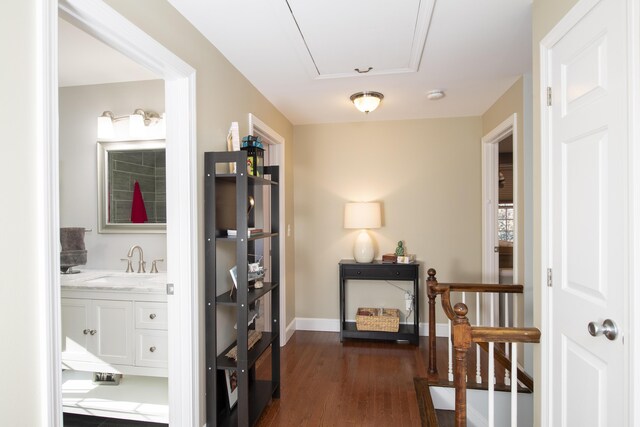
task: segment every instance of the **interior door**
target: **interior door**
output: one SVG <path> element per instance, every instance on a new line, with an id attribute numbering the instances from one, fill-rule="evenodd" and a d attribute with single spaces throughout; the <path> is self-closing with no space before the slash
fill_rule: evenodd
<path id="1" fill-rule="evenodd" d="M 570 28 L 549 51 L 548 61 L 553 101 L 550 112 L 549 158 L 550 162 L 550 228 L 552 284 L 549 294 L 551 305 L 550 328 L 550 410 L 553 426 L 625 426 L 625 345 L 623 335 L 626 317 L 625 294 L 629 282 L 625 269 L 629 231 L 627 222 L 628 184 L 627 161 L 628 150 L 627 83 L 627 43 L 626 0 L 601 0 Z M 610 333 L 611 340 L 602 334 L 603 322 L 608 318 L 618 327 L 618 334 Z M 592 332 L 598 336 L 591 336 L 587 326 L 591 323 Z"/>

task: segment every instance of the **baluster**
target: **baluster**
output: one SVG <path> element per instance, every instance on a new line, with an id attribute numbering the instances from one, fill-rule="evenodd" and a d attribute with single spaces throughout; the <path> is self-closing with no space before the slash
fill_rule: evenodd
<path id="1" fill-rule="evenodd" d="M 495 328 L 495 294 L 491 292 L 490 297 L 490 326 Z M 487 376 L 487 382 L 495 385 L 495 369 L 491 367 L 488 369 Z M 494 358 L 494 351 L 493 349 L 494 343 L 490 343 L 488 358 L 491 366 L 493 366 Z"/>
<path id="2" fill-rule="evenodd" d="M 468 305 L 466 303 L 466 292 L 462 292 L 462 303 L 466 305 L 464 306 Z M 468 375 L 466 375 L 465 378 L 465 382 L 469 381 L 468 380 Z"/>
<path id="3" fill-rule="evenodd" d="M 427 283 L 427 293 L 429 309 L 429 360 L 428 379 L 431 381 L 438 381 L 438 376 L 436 352 L 436 315 L 435 300 L 437 295 L 432 291 L 431 286 L 437 284 L 437 280 L 435 276 L 436 272 L 435 269 L 430 268 L 427 272 L 428 276 Z"/>
<path id="4" fill-rule="evenodd" d="M 454 307 L 455 318 L 454 316 L 454 325 L 455 355 L 456 359 L 455 368 L 456 372 L 455 379 L 455 427 L 467 427 L 466 417 L 467 415 L 466 392 L 467 360 L 467 353 L 470 347 L 471 341 L 471 327 L 466 316 L 468 310 L 465 304 L 459 303 Z"/>
<path id="5" fill-rule="evenodd" d="M 509 314 L 509 299 L 508 294 L 504 294 L 504 305 L 505 309 L 504 318 L 505 327 L 510 327 Z M 511 382 L 510 377 L 510 373 L 508 369 L 505 369 L 504 384 L 507 386 L 509 386 Z M 505 343 L 505 354 L 508 359 L 510 350 L 510 346 Z"/>
<path id="6" fill-rule="evenodd" d="M 476 383 L 480 384 L 482 382 L 481 369 L 481 351 L 480 346 L 476 343 Z M 481 293 L 476 291 L 476 325 L 480 325 L 481 303 Z"/>
<path id="7" fill-rule="evenodd" d="M 448 377 L 448 381 L 452 381 L 454 380 L 453 371 L 453 365 L 452 350 L 453 346 L 452 339 L 452 323 L 449 319 L 448 324 Z"/>
<path id="8" fill-rule="evenodd" d="M 514 380 L 511 384 L 511 427 L 517 427 L 518 423 L 517 416 L 517 387 L 518 383 L 517 378 L 517 355 L 518 351 L 517 347 L 517 343 L 513 342 L 511 346 L 513 347 L 511 353 L 512 357 L 511 362 L 511 371 L 514 376 Z"/>
<path id="9" fill-rule="evenodd" d="M 487 374 L 488 390 L 488 427 L 494 427 L 495 423 L 494 408 L 494 380 L 495 376 L 494 355 L 494 342 L 488 342 L 488 370 Z"/>

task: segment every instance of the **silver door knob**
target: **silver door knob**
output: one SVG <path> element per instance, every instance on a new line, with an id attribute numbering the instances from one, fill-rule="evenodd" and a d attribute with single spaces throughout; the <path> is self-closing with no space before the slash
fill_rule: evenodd
<path id="1" fill-rule="evenodd" d="M 615 323 L 610 319 L 606 319 L 600 326 L 595 322 L 590 322 L 588 325 L 588 330 L 590 334 L 595 337 L 601 335 L 603 335 L 610 340 L 615 340 L 618 335 L 618 329 Z"/>

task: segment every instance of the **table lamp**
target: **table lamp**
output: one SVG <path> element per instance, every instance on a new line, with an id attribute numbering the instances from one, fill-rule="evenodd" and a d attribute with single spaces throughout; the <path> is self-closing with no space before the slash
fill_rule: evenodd
<path id="1" fill-rule="evenodd" d="M 381 228 L 381 222 L 380 204 L 375 202 L 353 202 L 345 204 L 344 223 L 344 228 L 351 229 L 361 229 L 354 245 L 354 259 L 360 263 L 369 263 L 373 261 L 374 257 L 374 251 L 373 242 L 366 229 Z"/>

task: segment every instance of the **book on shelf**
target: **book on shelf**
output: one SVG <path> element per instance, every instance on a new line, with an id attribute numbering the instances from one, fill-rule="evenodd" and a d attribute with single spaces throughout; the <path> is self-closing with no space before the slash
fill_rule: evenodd
<path id="1" fill-rule="evenodd" d="M 248 230 L 248 237 L 263 233 L 265 231 L 261 228 L 251 227 Z M 233 229 L 229 229 L 228 231 L 227 229 L 227 236 L 232 237 L 236 237 L 237 235 L 237 230 Z"/>

